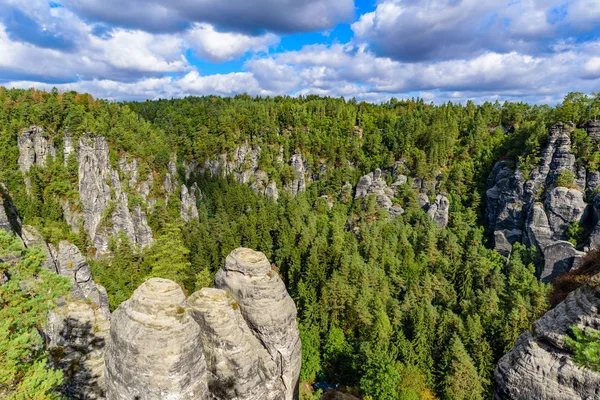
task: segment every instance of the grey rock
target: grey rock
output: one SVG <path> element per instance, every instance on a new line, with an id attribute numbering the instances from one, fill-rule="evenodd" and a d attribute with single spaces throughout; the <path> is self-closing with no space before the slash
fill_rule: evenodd
<path id="1" fill-rule="evenodd" d="M 438 226 L 443 228 L 447 226 L 449 217 L 449 209 L 450 203 L 447 197 L 443 195 L 437 195 L 434 202 L 430 207 L 427 213 Z"/>
<path id="2" fill-rule="evenodd" d="M 277 366 L 260 341 L 255 337 L 245 321 L 235 300 L 226 292 L 220 289 L 204 288 L 190 296 L 188 302 L 192 317 L 197 321 L 201 328 L 205 355 L 208 371 L 208 388 L 215 399 L 229 400 L 233 399 L 244 400 L 277 400 L 284 397 L 284 385 L 277 372 Z"/>
<path id="3" fill-rule="evenodd" d="M 64 152 L 63 150 L 64 158 L 64 165 L 66 166 L 68 162 L 70 155 L 76 153 L 76 149 L 73 140 L 72 136 L 67 132 L 64 136 L 63 140 Z"/>
<path id="4" fill-rule="evenodd" d="M 207 384 L 207 374 L 200 327 L 190 315 L 186 307 L 186 298 L 180 286 L 172 281 L 153 277 L 137 288 L 131 298 L 119 306 L 112 315 L 109 339 L 107 341 L 105 359 L 106 393 L 108 400 L 155 399 L 209 399 Z"/>
<path id="5" fill-rule="evenodd" d="M 494 400 L 534 400 L 541 399 L 556 400 L 579 399 L 600 399 L 600 374 L 579 366 L 574 363 L 563 339 L 573 324 L 581 328 L 590 327 L 597 329 L 600 325 L 598 310 L 600 306 L 600 287 L 597 283 L 598 275 L 592 279 L 596 284 L 585 286 L 569 294 L 565 300 L 534 323 L 533 330 L 520 336 L 511 350 L 501 358 L 494 373 L 495 387 Z"/>
<path id="6" fill-rule="evenodd" d="M 576 250 L 570 242 L 558 240 L 560 241 L 555 241 L 543 248 L 544 265 L 543 269 L 539 275 L 540 280 L 544 282 L 551 282 L 554 278 L 567 272 L 576 266 L 584 255 L 584 253 Z"/>
<path id="7" fill-rule="evenodd" d="M 196 184 L 190 188 L 192 190 L 188 190 L 187 186 L 182 183 L 180 193 L 181 207 L 180 214 L 182 219 L 187 222 L 199 219 L 199 215 L 196 202 L 197 201 L 196 192 L 200 192 Z"/>
<path id="8" fill-rule="evenodd" d="M 76 300 L 86 301 L 101 305 L 108 304 L 108 300 L 105 289 L 93 281 L 91 273 L 91 269 L 86 259 L 75 245 L 67 241 L 61 241 L 56 248 L 49 246 L 57 268 L 58 273 L 71 279 L 72 283 L 71 297 Z M 108 306 L 101 311 L 108 317 Z"/>
<path id="9" fill-rule="evenodd" d="M 284 283 L 276 272 L 272 270 L 271 265 L 263 253 L 244 248 L 235 249 L 228 257 L 222 269 L 218 271 L 215 277 L 215 286 L 229 292 L 238 304 L 242 315 L 253 333 L 264 345 L 277 366 L 277 373 L 282 380 L 285 387 L 285 395 L 282 399 L 290 400 L 297 399 L 298 393 L 299 375 L 301 363 L 301 346 L 296 319 L 296 306 L 286 290 Z"/>
<path id="10" fill-rule="evenodd" d="M 109 238 L 123 232 L 128 238 L 131 243 L 143 248 L 152 241 L 152 235 L 146 220 L 146 215 L 140 210 L 131 212 L 128 207 L 128 196 L 122 185 L 118 172 L 110 167 L 108 145 L 105 138 L 101 136 L 93 137 L 89 135 L 85 135 L 80 138 L 78 155 L 79 167 L 79 190 L 84 227 L 93 243 L 98 255 L 109 254 L 108 248 Z M 134 183 L 137 183 L 137 166 L 129 172 L 134 171 Z"/>
<path id="11" fill-rule="evenodd" d="M 371 173 L 361 177 L 356 187 L 355 194 L 355 199 L 357 199 L 366 198 L 369 193 L 370 193 L 372 184 L 373 182 L 373 174 Z"/>
<path id="12" fill-rule="evenodd" d="M 509 256 L 512 250 L 512 246 L 521 239 L 522 235 L 522 231 L 515 229 L 516 230 L 496 231 L 494 233 L 494 249 L 507 258 Z"/>
<path id="13" fill-rule="evenodd" d="M 52 365 L 63 370 L 68 379 L 59 388 L 61 394 L 68 398 L 104 399 L 104 350 L 105 340 L 108 334 L 110 313 L 106 290 L 92 280 L 90 266 L 75 245 L 66 241 L 60 242 L 57 248 L 46 243 L 37 230 L 32 226 L 24 225 L 22 229 L 22 240 L 27 247 L 39 246 L 46 254 L 44 266 L 53 272 L 70 278 L 72 287 L 70 296 L 58 302 L 59 307 L 48 314 L 48 319 L 43 331 L 46 342 L 52 356 L 51 361 Z"/>
<path id="14" fill-rule="evenodd" d="M 10 199 L 8 192 L 2 183 L 0 183 L 0 229 L 20 235 L 21 229 L 22 224 L 20 219 L 16 208 Z"/>
<path id="15" fill-rule="evenodd" d="M 600 138 L 600 121 L 596 120 L 592 120 L 594 121 L 590 121 L 585 125 L 585 129 L 588 134 L 593 140 L 598 141 Z"/>
<path id="16" fill-rule="evenodd" d="M 586 206 L 583 193 L 580 190 L 561 187 L 554 187 L 548 194 L 544 204 L 547 212 L 549 224 L 553 234 L 553 239 L 562 240 L 566 239 L 566 234 L 569 223 L 573 222 L 582 223 L 585 218 Z"/>
<path id="17" fill-rule="evenodd" d="M 18 139 L 19 156 L 18 163 L 20 171 L 25 174 L 30 170 L 31 166 L 36 165 L 45 166 L 49 158 L 56 158 L 56 148 L 50 139 L 44 135 L 44 132 L 42 128 L 37 126 L 33 126 L 23 131 Z M 25 178 L 25 182 L 28 189 L 30 185 L 29 179 Z"/>
<path id="18" fill-rule="evenodd" d="M 105 343 L 108 336 L 110 325 L 108 317 L 101 306 L 93 302 L 77 300 L 70 300 L 56 310 L 49 313 L 48 322 L 44 330 L 50 352 L 53 356 L 52 364 L 61 369 L 68 378 L 60 388 L 60 392 L 67 398 L 98 399 L 105 399 L 104 357 Z"/>
<path id="19" fill-rule="evenodd" d="M 137 205 L 131 213 L 131 216 L 133 224 L 135 237 L 135 242 L 142 248 L 144 248 L 151 244 L 154 240 L 152 231 L 148 224 L 146 214 L 142 209 L 141 205 Z"/>
<path id="20" fill-rule="evenodd" d="M 425 210 L 426 211 L 428 211 L 430 206 L 430 201 L 428 195 L 425 193 L 418 193 L 417 196 L 417 201 L 419 205 L 419 207 Z"/>
<path id="21" fill-rule="evenodd" d="M 593 194 L 600 184 L 600 172 L 598 171 L 591 171 L 587 173 L 586 185 L 587 191 L 592 192 Z"/>
<path id="22" fill-rule="evenodd" d="M 279 195 L 278 189 L 275 182 L 270 182 L 266 187 L 264 192 L 265 196 L 270 197 L 273 201 L 277 202 Z"/>
<path id="23" fill-rule="evenodd" d="M 289 164 L 294 168 L 296 176 L 290 184 L 286 186 L 289 192 L 294 196 L 301 192 L 305 192 L 306 190 L 305 172 L 304 163 L 300 151 L 296 150 L 290 159 Z"/>
<path id="24" fill-rule="evenodd" d="M 74 203 L 68 199 L 60 199 L 61 207 L 63 211 L 63 216 L 66 222 L 69 226 L 75 233 L 79 233 L 83 226 L 84 220 L 79 208 L 78 204 Z"/>
<path id="25" fill-rule="evenodd" d="M 50 247 L 46 242 L 38 231 L 33 227 L 29 225 L 23 225 L 21 232 L 21 237 L 26 247 L 29 248 L 36 246 L 40 247 L 45 252 L 46 258 L 42 265 L 52 272 L 58 273 L 58 267 L 52 253 L 52 249 Z"/>

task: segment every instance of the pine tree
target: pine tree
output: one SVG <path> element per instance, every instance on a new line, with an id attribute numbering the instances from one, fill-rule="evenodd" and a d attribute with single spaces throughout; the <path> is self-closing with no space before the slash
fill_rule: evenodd
<path id="1" fill-rule="evenodd" d="M 47 322 L 47 313 L 56 307 L 55 300 L 69 292 L 70 286 L 68 279 L 52 273 L 40 266 L 46 256 L 40 248 L 24 249 L 16 237 L 0 229 L 0 258 L 18 258 L 8 263 L 0 264 L 0 275 L 7 274 L 10 278 L 7 283 L 0 285 L 0 397 L 4 399 L 59 399 L 55 388 L 63 382 L 63 372 L 49 367 L 49 356 L 44 345 L 43 339 L 39 332 Z"/>
<path id="2" fill-rule="evenodd" d="M 483 400 L 483 389 L 482 384 L 472 360 L 465 349 L 458 335 L 454 335 L 445 357 L 444 363 L 447 369 L 442 390 L 443 397 L 448 400 Z"/>

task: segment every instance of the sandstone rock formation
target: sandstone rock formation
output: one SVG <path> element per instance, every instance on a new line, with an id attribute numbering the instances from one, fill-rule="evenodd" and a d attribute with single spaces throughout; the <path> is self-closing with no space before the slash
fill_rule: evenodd
<path id="1" fill-rule="evenodd" d="M 495 385 L 494 400 L 527 400 L 542 399 L 551 400 L 600 399 L 600 374 L 579 366 L 574 363 L 563 339 L 573 324 L 581 328 L 590 327 L 597 329 L 600 325 L 600 315 L 597 311 L 600 307 L 600 295 L 599 276 L 595 276 L 591 285 L 585 286 L 569 294 L 565 300 L 534 323 L 533 330 L 520 336 L 512 350 L 501 358 L 494 373 Z"/>
<path id="2" fill-rule="evenodd" d="M 393 199 L 396 193 L 396 183 L 389 188 L 382 177 L 382 173 L 381 169 L 376 169 L 375 171 L 362 177 L 357 184 L 355 192 L 355 199 L 360 199 L 364 198 L 373 193 L 376 197 L 376 201 L 378 206 L 389 211 L 391 216 L 393 217 L 404 214 L 404 210 L 398 205 L 393 203 Z"/>
<path id="3" fill-rule="evenodd" d="M 569 225 L 574 222 L 583 225 L 588 219 L 589 215 L 584 193 L 593 191 L 592 185 L 597 186 L 600 181 L 600 176 L 593 173 L 588 174 L 585 169 L 576 165 L 575 157 L 571 150 L 571 141 L 570 137 L 573 127 L 559 122 L 551 128 L 548 135 L 548 146 L 541 151 L 539 164 L 529 173 L 529 179 L 526 179 L 522 172 L 506 161 L 496 163 L 487 181 L 486 204 L 485 216 L 489 227 L 493 231 L 494 248 L 507 257 L 514 243 L 518 241 L 537 248 L 544 260 L 544 268 L 537 273 L 543 281 L 549 281 L 554 277 L 576 265 L 583 253 L 566 241 Z M 558 186 L 566 179 L 558 180 L 563 175 L 569 175 L 574 178 L 569 187 Z"/>
<path id="4" fill-rule="evenodd" d="M 200 326 L 194 321 L 186 308 L 186 298 L 180 286 L 172 281 L 153 277 L 137 288 L 132 297 L 118 307 L 112 315 L 110 333 L 107 343 L 105 359 L 107 398 L 111 400 L 118 399 L 128 400 L 135 399 L 182 399 L 199 400 L 208 399 L 207 376 Z"/>
<path id="5" fill-rule="evenodd" d="M 18 162 L 19 168 L 23 174 L 26 174 L 34 164 L 37 165 L 44 166 L 49 158 L 56 158 L 56 148 L 49 138 L 45 136 L 42 128 L 37 126 L 33 126 L 28 129 L 23 131 L 18 139 L 19 157 Z M 26 177 L 25 180 L 26 186 L 29 190 L 30 184 L 30 180 Z"/>
<path id="6" fill-rule="evenodd" d="M 271 265 L 263 253 L 244 248 L 240 248 L 233 251 L 227 258 L 224 267 L 215 275 L 215 284 L 218 288 L 228 291 L 238 304 L 242 315 L 252 332 L 266 348 L 277 367 L 277 374 L 281 377 L 285 390 L 285 396 L 281 399 L 290 400 L 297 398 L 301 360 L 301 346 L 296 319 L 296 308 L 294 302 L 288 294 L 284 284 L 276 272 L 271 269 Z"/>
<path id="7" fill-rule="evenodd" d="M 187 222 L 194 220 L 198 220 L 199 216 L 197 207 L 196 203 L 197 199 L 201 194 L 198 188 L 197 184 L 194 183 L 189 190 L 183 183 L 181 186 L 180 198 L 181 202 L 181 209 L 180 214 L 183 220 Z"/>
<path id="8" fill-rule="evenodd" d="M 236 301 L 226 292 L 220 289 L 204 288 L 190 296 L 188 302 L 193 316 L 201 328 L 207 366 L 209 371 L 208 378 L 208 387 L 214 398 L 225 400 L 233 399 L 256 400 L 276 400 L 284 398 L 284 392 L 285 388 L 281 379 L 277 372 L 277 365 L 260 341 L 253 334 L 243 317 Z"/>
<path id="9" fill-rule="evenodd" d="M 0 183 L 0 228 L 8 232 L 14 232 L 18 235 L 21 229 L 21 222 L 18 215 L 16 208 L 10 199 L 6 190 L 2 183 Z"/>
<path id="10" fill-rule="evenodd" d="M 84 226 L 94 244 L 98 254 L 108 254 L 109 237 L 122 232 L 128 237 L 131 243 L 143 247 L 152 242 L 152 235 L 144 214 L 139 208 L 136 212 L 136 218 L 134 219 L 128 207 L 129 203 L 128 195 L 122 186 L 118 172 L 110 167 L 108 145 L 104 137 L 81 136 L 79 143 L 78 159 L 79 163 L 79 193 L 81 201 Z"/>
<path id="11" fill-rule="evenodd" d="M 435 199 L 434 203 L 430 206 L 427 212 L 434 222 L 440 227 L 446 227 L 448 223 L 449 217 L 449 209 L 450 203 L 447 197 L 443 195 L 438 194 Z"/>
<path id="12" fill-rule="evenodd" d="M 107 294 L 105 289 L 93 281 L 90 266 L 75 245 L 63 240 L 56 246 L 47 243 L 35 228 L 25 224 L 21 230 L 21 239 L 26 247 L 38 246 L 47 254 L 43 265 L 50 271 L 70 278 L 72 286 L 70 296 L 58 300 L 58 308 L 48 313 L 48 320 L 43 332 L 51 357 L 51 361 L 54 366 L 62 369 L 67 379 L 60 389 L 61 394 L 69 398 L 104 399 L 104 344 L 108 335 L 110 314 Z"/>

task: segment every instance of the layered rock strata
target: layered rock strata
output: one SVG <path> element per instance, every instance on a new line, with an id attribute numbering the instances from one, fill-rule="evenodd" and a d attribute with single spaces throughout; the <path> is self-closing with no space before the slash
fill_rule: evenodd
<path id="1" fill-rule="evenodd" d="M 551 400 L 600 399 L 600 374 L 575 364 L 571 353 L 565 343 L 564 339 L 573 324 L 583 329 L 589 327 L 597 330 L 600 326 L 600 284 L 600 276 L 595 276 L 591 283 L 569 294 L 565 300 L 534 323 L 533 330 L 523 334 L 518 338 L 514 347 L 501 358 L 494 373 L 495 385 L 494 400 L 533 400 L 542 399 Z"/>
<path id="2" fill-rule="evenodd" d="M 238 303 L 226 292 L 220 289 L 204 288 L 190 296 L 188 300 L 192 315 L 201 328 L 207 366 L 209 372 L 208 377 L 208 388 L 215 399 L 275 400 L 284 398 L 284 386 L 280 377 L 277 373 L 277 365 L 259 340 L 255 337 L 241 314 Z"/>
<path id="3" fill-rule="evenodd" d="M 272 269 L 271 265 L 263 253 L 244 248 L 238 248 L 227 257 L 224 267 L 218 271 L 215 277 L 215 286 L 230 293 L 239 306 L 242 315 L 252 332 L 265 347 L 277 367 L 277 373 L 280 377 L 285 388 L 285 395 L 282 399 L 291 400 L 297 398 L 301 360 L 301 346 L 296 319 L 296 307 L 279 275 Z"/>
<path id="4" fill-rule="evenodd" d="M 493 233 L 493 245 L 502 254 L 508 256 L 514 243 L 518 241 L 537 248 L 543 259 L 543 267 L 538 272 L 538 277 L 544 281 L 550 281 L 556 276 L 578 264 L 583 254 L 567 241 L 570 224 L 575 223 L 582 225 L 588 221 L 589 208 L 585 200 L 585 193 L 594 191 L 590 184 L 600 180 L 600 175 L 591 174 L 591 180 L 583 167 L 577 165 L 574 155 L 571 151 L 571 140 L 572 126 L 558 123 L 549 130 L 548 145 L 541 151 L 539 164 L 530 172 L 527 180 L 522 172 L 506 161 L 497 162 L 488 179 L 486 197 L 486 220 Z M 559 186 L 570 178 L 573 180 L 568 187 Z"/>
<path id="5" fill-rule="evenodd" d="M 131 298 L 119 306 L 112 315 L 110 333 L 107 343 L 105 359 L 107 397 L 112 400 L 117 399 L 129 400 L 134 399 L 181 399 L 198 400 L 209 399 L 206 367 L 200 326 L 194 320 L 186 308 L 186 298 L 180 286 L 172 281 L 153 277 L 137 288 Z"/>

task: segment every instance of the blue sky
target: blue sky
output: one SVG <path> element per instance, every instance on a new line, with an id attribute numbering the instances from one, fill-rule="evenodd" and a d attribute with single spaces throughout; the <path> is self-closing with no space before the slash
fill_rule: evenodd
<path id="1" fill-rule="evenodd" d="M 318 94 L 378 102 L 392 98 L 420 97 L 433 102 L 511 100 L 555 104 L 569 91 L 600 92 L 600 0 L 192 0 L 56 0 L 52 2 L 37 0 L 0 0 L 0 85 L 83 91 L 103 98 L 123 100 L 214 94 L 227 96 L 242 93 L 260 96 Z"/>

